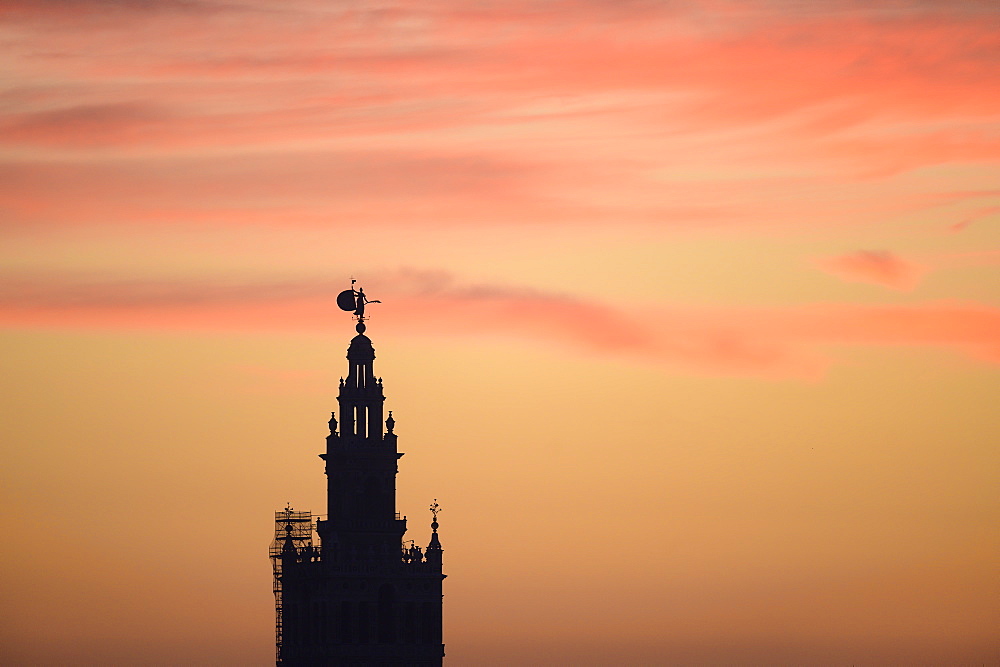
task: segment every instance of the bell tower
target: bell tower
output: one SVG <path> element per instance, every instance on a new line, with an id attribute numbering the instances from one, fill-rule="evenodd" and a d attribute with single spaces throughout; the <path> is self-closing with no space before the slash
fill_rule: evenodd
<path id="1" fill-rule="evenodd" d="M 275 513 L 275 539 L 270 548 L 275 577 L 277 665 L 441 665 L 444 654 L 442 637 L 442 549 L 438 534 L 438 501 L 431 504 L 431 536 L 426 548 L 403 543 L 407 520 L 395 508 L 395 481 L 400 457 L 392 412 L 383 420 L 385 398 L 382 381 L 374 372 L 375 349 L 366 334 L 364 308 L 369 302 L 362 291 L 352 288 L 338 295 L 338 306 L 355 313 L 357 334 L 350 342 L 347 353 L 348 373 L 340 381 L 337 411 L 331 414 L 325 452 L 319 455 L 326 463 L 328 515 L 313 522 L 311 513 L 286 509 Z"/>

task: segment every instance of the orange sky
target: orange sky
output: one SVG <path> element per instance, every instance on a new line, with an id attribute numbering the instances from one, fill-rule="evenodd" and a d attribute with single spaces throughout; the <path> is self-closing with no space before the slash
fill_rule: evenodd
<path id="1" fill-rule="evenodd" d="M 370 328 L 402 448 L 398 509 L 410 517 L 409 537 L 426 543 L 429 501 L 439 498 L 445 556 L 445 640 L 451 665 L 788 664 L 998 664 L 997 366 L 1000 362 L 1000 92 L 1000 13 L 991 2 L 708 1 L 422 2 L 9 0 L 0 7 L 0 226 L 0 335 L 3 339 L 5 582 L 4 664 L 264 665 L 272 661 L 273 613 L 267 552 L 273 511 L 286 505 L 324 512 L 321 450 L 353 323 L 333 302 L 353 274 L 374 299 Z"/>

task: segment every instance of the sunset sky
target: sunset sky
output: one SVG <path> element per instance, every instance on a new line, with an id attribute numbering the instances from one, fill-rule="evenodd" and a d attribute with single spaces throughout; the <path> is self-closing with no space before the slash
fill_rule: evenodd
<path id="1" fill-rule="evenodd" d="M 2 340 L 4 584 L 0 663 L 16 665 L 273 665 L 273 604 L 268 550 L 276 508 L 325 511 L 321 451 L 354 323 L 334 302 L 353 276 L 374 300 L 369 327 L 402 451 L 397 505 L 409 519 L 408 538 L 427 544 L 430 501 L 439 499 L 445 563 L 445 637 L 448 665 L 1000 665 L 1000 492 L 1000 302 L 1000 11 L 994 1 L 795 0 L 4 0 L 0 5 L 0 326 Z"/>

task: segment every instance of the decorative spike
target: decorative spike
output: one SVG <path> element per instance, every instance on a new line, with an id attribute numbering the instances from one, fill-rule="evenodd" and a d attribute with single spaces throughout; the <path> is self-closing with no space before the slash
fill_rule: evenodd
<path id="1" fill-rule="evenodd" d="M 435 497 L 433 504 L 431 504 L 429 508 L 432 514 L 433 518 L 431 525 L 433 531 L 436 532 L 438 528 L 438 520 L 437 522 L 438 513 L 442 510 Z"/>
<path id="2" fill-rule="evenodd" d="M 429 509 L 434 517 L 431 523 L 432 533 L 431 538 L 427 550 L 429 559 L 432 553 L 437 554 L 436 557 L 440 563 L 441 545 L 438 534 L 439 524 L 437 520 L 438 514 L 442 509 L 435 498 Z"/>

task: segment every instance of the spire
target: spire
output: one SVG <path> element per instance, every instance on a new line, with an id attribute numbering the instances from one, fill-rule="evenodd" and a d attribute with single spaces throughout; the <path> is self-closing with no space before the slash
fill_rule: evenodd
<path id="1" fill-rule="evenodd" d="M 436 498 L 430 506 L 430 510 L 433 518 L 431 523 L 432 533 L 430 542 L 427 548 L 429 558 L 431 550 L 437 552 L 437 556 L 439 559 L 442 548 L 438 535 L 439 524 L 436 517 L 441 510 Z"/>
<path id="2" fill-rule="evenodd" d="M 347 349 L 348 370 L 340 380 L 336 411 L 327 419 L 330 431 L 322 457 L 327 484 L 327 515 L 314 521 L 311 512 L 294 512 L 290 506 L 275 515 L 275 538 L 269 549 L 273 564 L 276 619 L 277 662 L 286 665 L 385 664 L 441 666 L 445 648 L 442 642 L 442 548 L 438 533 L 438 500 L 432 506 L 430 546 L 422 547 L 402 538 L 407 534 L 407 519 L 396 511 L 396 481 L 400 456 L 393 413 L 386 414 L 383 381 L 374 371 L 375 349 L 367 334 L 365 306 L 372 303 L 352 281 L 351 288 L 338 295 L 337 306 L 353 312 L 356 332 Z"/>

